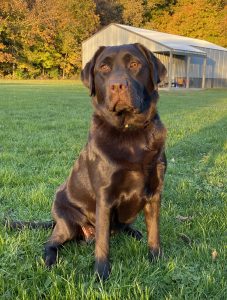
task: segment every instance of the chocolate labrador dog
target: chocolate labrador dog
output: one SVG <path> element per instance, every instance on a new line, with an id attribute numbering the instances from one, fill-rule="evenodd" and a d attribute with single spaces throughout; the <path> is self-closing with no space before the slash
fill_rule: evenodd
<path id="1" fill-rule="evenodd" d="M 95 271 L 101 279 L 106 279 L 110 274 L 109 251 L 109 239 L 112 232 L 121 231 L 138 239 L 143 235 L 131 226 L 140 211 L 143 210 L 146 222 L 148 243 L 150 258 L 154 259 L 160 256 L 159 217 L 161 194 L 166 166 L 164 147 L 166 136 L 166 130 L 159 117 L 156 106 L 158 98 L 158 84 L 166 74 L 166 70 L 162 63 L 147 49 L 139 43 L 119 46 L 100 47 L 82 71 L 81 78 L 85 86 L 89 88 L 92 99 L 94 110 L 87 144 L 76 161 L 70 175 L 64 184 L 58 189 L 52 209 L 53 217 L 56 223 L 51 236 L 45 246 L 45 262 L 48 267 L 56 262 L 58 247 L 67 241 L 75 239 L 95 240 Z"/>

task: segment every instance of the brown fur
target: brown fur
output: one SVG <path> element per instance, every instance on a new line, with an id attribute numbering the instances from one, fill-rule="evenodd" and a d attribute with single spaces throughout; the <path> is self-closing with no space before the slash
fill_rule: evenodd
<path id="1" fill-rule="evenodd" d="M 88 141 L 84 149 L 75 163 L 71 172 L 65 183 L 58 189 L 52 210 L 53 217 L 56 223 L 52 234 L 45 246 L 45 261 L 48 266 L 54 264 L 56 260 L 58 247 L 69 240 L 78 239 L 84 236 L 86 240 L 93 239 L 95 234 L 95 271 L 101 279 L 106 279 L 110 273 L 109 254 L 109 240 L 111 232 L 120 230 L 138 239 L 142 236 L 140 232 L 134 229 L 130 225 L 135 219 L 140 211 L 144 211 L 147 229 L 149 253 L 151 258 L 156 258 L 161 254 L 159 228 L 159 217 L 161 194 L 166 166 L 164 147 L 166 135 L 166 130 L 160 119 L 156 109 L 156 105 L 158 98 L 157 84 L 165 76 L 166 70 L 159 60 L 147 49 L 139 44 L 133 44 L 113 47 L 101 47 L 87 64 L 82 72 L 81 79 L 90 90 L 92 96 L 94 109 Z"/>

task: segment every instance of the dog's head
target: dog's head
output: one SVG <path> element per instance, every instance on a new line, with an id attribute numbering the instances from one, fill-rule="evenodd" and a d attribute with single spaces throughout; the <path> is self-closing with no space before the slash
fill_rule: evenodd
<path id="1" fill-rule="evenodd" d="M 163 64 L 146 48 L 140 44 L 130 44 L 121 46 L 101 47 L 96 51 L 93 57 L 86 65 L 81 74 L 81 78 L 84 84 L 90 89 L 90 93 L 93 98 L 93 102 L 97 114 L 113 126 L 126 130 L 126 128 L 137 128 L 144 127 L 156 113 L 156 103 L 158 98 L 157 87 L 158 83 L 166 76 L 166 70 Z"/>

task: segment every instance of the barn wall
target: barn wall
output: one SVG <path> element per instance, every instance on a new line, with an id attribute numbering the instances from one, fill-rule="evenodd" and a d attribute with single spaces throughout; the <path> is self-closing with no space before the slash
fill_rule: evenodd
<path id="1" fill-rule="evenodd" d="M 168 86 L 168 80 L 169 64 L 169 56 L 168 54 L 154 53 L 157 58 L 163 63 L 167 70 L 167 74 L 163 81 L 164 82 L 161 82 L 159 86 L 161 87 L 165 87 Z"/>
<path id="2" fill-rule="evenodd" d="M 160 52 L 155 54 L 165 65 L 168 72 L 169 66 L 169 55 L 167 54 L 168 48 L 164 46 L 160 45 L 134 33 L 113 24 L 102 30 L 83 43 L 82 48 L 82 61 L 83 67 L 91 58 L 97 49 L 102 45 L 107 46 L 135 43 L 141 43 L 153 52 Z M 215 87 L 227 87 L 227 51 L 223 51 L 214 49 L 210 49 L 202 47 L 197 47 L 198 49 L 207 53 L 206 77 L 205 86 L 206 88 Z M 200 88 L 202 85 L 203 63 L 204 59 L 203 56 L 190 54 L 191 58 L 189 72 L 190 80 L 190 87 L 196 87 Z M 171 80 L 186 78 L 186 55 L 179 55 L 173 54 L 173 70 L 174 78 Z M 168 81 L 168 77 L 165 80 L 166 83 Z"/>
<path id="3" fill-rule="evenodd" d="M 186 86 L 186 81 L 187 56 L 185 55 L 179 55 L 173 54 L 172 78 L 172 82 L 181 83 L 180 85 L 184 87 Z M 202 75 L 203 61 L 203 57 L 195 55 L 190 55 L 191 58 L 189 71 L 190 81 L 190 87 L 201 88 L 202 84 Z M 167 54 L 163 54 L 157 53 L 159 54 L 155 54 L 161 61 L 165 66 L 167 70 L 167 75 L 165 79 L 165 83 L 169 82 L 168 81 L 169 61 L 169 55 Z"/>
<path id="4" fill-rule="evenodd" d="M 182 77 L 186 76 L 186 57 L 182 55 L 175 55 L 174 53 L 173 58 L 173 74 L 178 77 Z M 156 57 L 158 57 L 160 60 L 165 66 L 168 72 L 169 68 L 169 56 L 170 55 L 166 54 L 155 53 Z"/>
<path id="5" fill-rule="evenodd" d="M 205 86 L 207 88 L 227 88 L 227 52 L 219 50 L 200 48 L 207 53 L 206 75 Z M 192 88 L 202 88 L 202 83 L 203 67 L 204 57 L 202 56 L 189 54 L 191 58 L 190 63 L 189 73 L 190 81 L 189 86 Z M 186 78 L 186 56 L 173 55 L 173 76 L 172 81 L 182 78 Z M 169 55 L 157 54 L 156 55 L 164 64 L 168 71 L 169 67 Z M 168 76 L 165 80 L 167 82 L 168 80 Z"/>
<path id="6" fill-rule="evenodd" d="M 223 87 L 227 88 L 227 51 L 223 51 L 214 49 L 209 49 L 207 48 L 197 47 L 201 50 L 207 53 L 207 57 L 206 76 L 206 80 L 205 87 L 210 88 L 212 87 L 217 88 Z"/>
<path id="7" fill-rule="evenodd" d="M 119 27 L 115 25 L 109 25 L 111 26 L 107 27 L 99 32 L 89 39 L 85 41 L 82 45 L 82 63 L 83 67 L 85 66 L 86 62 L 88 62 L 91 58 L 97 49 L 101 46 L 109 46 L 125 44 L 136 43 L 141 43 L 152 51 L 163 51 L 167 50 L 167 48 L 160 45 L 145 38 L 128 31 Z"/>
<path id="8" fill-rule="evenodd" d="M 202 88 L 202 84 L 203 70 L 204 57 L 202 56 L 194 55 L 189 56 L 191 57 L 189 71 L 189 79 L 190 77 L 189 83 L 189 87 L 194 88 Z"/>

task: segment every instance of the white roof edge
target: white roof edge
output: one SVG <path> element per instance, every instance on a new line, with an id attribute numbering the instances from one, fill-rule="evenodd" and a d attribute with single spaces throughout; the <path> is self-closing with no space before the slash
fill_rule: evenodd
<path id="1" fill-rule="evenodd" d="M 91 36 L 86 39 L 83 42 L 82 40 L 82 45 L 86 43 L 87 41 L 91 39 L 102 31 L 103 31 L 109 27 L 112 26 L 123 27 L 123 29 L 128 30 L 133 33 L 139 35 L 144 38 L 150 40 L 152 40 L 142 35 L 132 31 L 132 30 L 126 28 L 126 26 L 129 27 L 133 27 L 131 26 L 124 25 L 116 23 L 111 23 L 102 28 Z M 159 42 L 155 41 L 154 42 L 159 44 L 164 47 L 165 47 L 170 50 L 174 50 L 169 47 Z"/>
<path id="2" fill-rule="evenodd" d="M 175 47 L 170 44 L 161 43 L 160 41 L 157 41 L 151 38 L 149 38 L 140 33 L 138 33 L 132 30 L 129 28 L 133 26 L 124 25 L 115 23 L 111 23 L 124 29 L 128 30 L 133 33 L 141 36 L 142 37 L 159 44 L 160 45 L 166 48 L 170 51 L 172 51 L 178 53 L 191 53 L 201 55 L 207 56 L 206 52 L 199 49 L 197 49 L 190 45 L 188 45 L 188 48 L 190 47 L 190 49 L 183 48 L 184 47 L 179 48 Z M 150 31 L 152 30 L 145 29 L 141 29 L 144 30 Z M 138 28 L 134 27 L 132 28 L 136 28 L 136 29 Z M 159 51 L 155 51 L 153 52 L 157 52 Z M 155 32 L 159 33 L 158 31 Z M 140 29 L 139 27 L 138 29 Z"/>
<path id="3" fill-rule="evenodd" d="M 131 32 L 135 33 L 148 39 L 152 41 L 156 42 L 165 47 L 167 47 L 173 50 L 178 50 L 171 47 L 171 48 L 164 42 L 161 41 L 166 37 L 168 37 L 173 39 L 173 41 L 175 37 L 175 43 L 177 38 L 178 42 L 180 39 L 182 44 L 187 45 L 193 47 L 198 47 L 210 49 L 213 49 L 221 51 L 227 51 L 227 48 L 223 47 L 207 41 L 205 40 L 198 39 L 184 36 L 171 34 L 148 29 L 135 27 L 121 24 L 113 23 L 111 24 L 115 25 L 120 26 L 120 27 L 128 30 Z M 162 36 L 162 40 L 157 41 L 157 40 L 151 37 L 145 36 L 144 37 L 144 32 L 146 32 L 149 34 L 158 34 Z M 205 54 L 207 52 L 199 50 L 198 52 L 196 48 L 197 53 L 201 51 L 201 52 Z"/>
<path id="4" fill-rule="evenodd" d="M 122 28 L 122 27 L 127 30 L 144 38 L 159 44 L 160 45 L 167 48 L 167 49 L 172 50 L 173 50 L 173 49 L 166 45 L 165 45 L 162 43 L 158 41 L 156 41 L 142 35 L 142 34 L 135 32 L 132 30 L 130 30 L 130 26 L 131 27 L 133 26 L 124 25 L 116 23 L 110 23 L 113 25 L 118 26 Z M 127 27 L 129 27 L 129 28 L 128 30 Z M 135 28 L 137 27 L 132 27 Z"/>
<path id="5" fill-rule="evenodd" d="M 82 46 L 87 41 L 93 38 L 93 37 L 106 29 L 111 26 L 116 26 L 129 31 L 142 37 L 146 39 L 154 42 L 166 48 L 171 51 L 176 52 L 186 53 L 191 53 L 199 55 L 206 55 L 206 52 L 199 49 L 197 47 L 208 49 L 213 49 L 221 51 L 227 51 L 227 48 L 220 46 L 204 40 L 187 37 L 168 33 L 160 32 L 159 31 L 142 28 L 134 27 L 132 26 L 115 23 L 110 23 L 88 38 L 82 42 Z M 161 41 L 163 40 L 157 40 L 153 38 L 144 35 L 141 31 L 145 31 L 149 33 L 150 34 L 156 34 L 162 35 L 162 37 L 166 36 L 174 38 L 179 40 L 180 39 L 182 43 L 184 39 L 188 42 L 183 43 L 182 47 L 178 49 L 172 46 L 172 47 L 166 43 Z M 183 46 L 185 46 L 185 45 L 191 48 L 187 50 L 183 47 Z M 197 45 L 193 44 L 193 41 L 196 41 Z M 178 48 L 180 46 L 179 42 L 178 44 Z M 198 44 L 201 43 L 201 45 Z"/>

